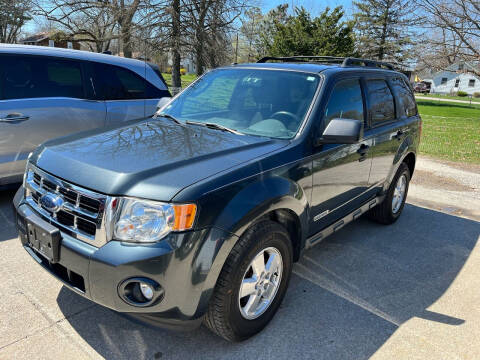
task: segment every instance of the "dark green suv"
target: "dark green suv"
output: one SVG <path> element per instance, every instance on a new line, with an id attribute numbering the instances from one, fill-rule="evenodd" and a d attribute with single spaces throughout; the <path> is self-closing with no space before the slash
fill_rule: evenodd
<path id="1" fill-rule="evenodd" d="M 264 58 L 259 63 L 235 65 L 210 71 L 164 105 L 154 117 L 101 130 L 94 130 L 49 141 L 38 148 L 29 157 L 23 185 L 14 199 L 21 244 L 38 263 L 72 290 L 102 305 L 148 322 L 174 328 L 192 328 L 202 323 L 227 340 L 243 340 L 260 331 L 274 316 L 287 290 L 293 264 L 305 250 L 364 214 L 383 224 L 393 223 L 401 215 L 414 169 L 421 128 L 421 122 L 408 79 L 387 64 L 362 59 L 318 57 Z"/>

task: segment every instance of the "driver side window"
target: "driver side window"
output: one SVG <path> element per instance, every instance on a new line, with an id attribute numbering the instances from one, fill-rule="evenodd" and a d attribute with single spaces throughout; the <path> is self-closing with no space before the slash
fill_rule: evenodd
<path id="1" fill-rule="evenodd" d="M 328 103 L 325 109 L 325 126 L 334 118 L 344 118 L 364 121 L 364 113 L 362 93 L 360 83 L 358 79 L 340 80 L 335 86 L 332 92 Z"/>

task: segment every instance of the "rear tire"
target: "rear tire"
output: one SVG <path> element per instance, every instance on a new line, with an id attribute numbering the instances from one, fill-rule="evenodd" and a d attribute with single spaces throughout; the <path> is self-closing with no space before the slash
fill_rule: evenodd
<path id="1" fill-rule="evenodd" d="M 272 221 L 262 221 L 245 232 L 231 251 L 221 271 L 203 323 L 213 332 L 229 341 L 242 341 L 261 331 L 271 320 L 280 306 L 287 289 L 292 269 L 293 257 L 292 245 L 287 230 L 279 224 Z M 260 270 L 264 264 L 265 271 Z M 239 294 L 248 294 L 243 297 Z"/>
<path id="2" fill-rule="evenodd" d="M 410 179 L 410 171 L 408 167 L 404 162 L 399 167 L 392 181 L 384 199 L 383 202 L 376 206 L 367 213 L 369 218 L 377 222 L 384 224 L 393 224 L 400 216 L 404 207 L 408 191 Z M 401 193 L 401 198 L 399 197 Z M 403 188 L 403 195 L 402 193 Z"/>

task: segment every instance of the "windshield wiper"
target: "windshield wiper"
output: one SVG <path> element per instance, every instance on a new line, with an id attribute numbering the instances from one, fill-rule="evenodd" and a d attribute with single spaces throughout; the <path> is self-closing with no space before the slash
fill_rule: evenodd
<path id="1" fill-rule="evenodd" d="M 173 121 L 174 122 L 179 125 L 184 125 L 183 122 L 182 122 L 173 116 L 169 114 L 165 113 L 157 113 L 159 114 L 155 114 L 155 118 L 159 117 L 163 117 Z"/>
<path id="2" fill-rule="evenodd" d="M 197 125 L 207 127 L 211 129 L 215 129 L 232 133 L 238 135 L 244 135 L 244 134 L 238 131 L 216 123 L 207 123 L 191 121 L 186 121 L 186 124 Z"/>

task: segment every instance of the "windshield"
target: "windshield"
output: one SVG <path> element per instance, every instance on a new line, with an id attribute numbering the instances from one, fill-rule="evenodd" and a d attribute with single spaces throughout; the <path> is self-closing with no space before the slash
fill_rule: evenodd
<path id="1" fill-rule="evenodd" d="M 165 108 L 162 113 L 168 114 L 183 122 L 193 122 L 217 124 L 242 133 L 284 139 L 293 137 L 298 131 L 311 103 L 320 80 L 318 75 L 298 72 L 274 70 L 240 69 L 220 69 L 209 72 L 182 93 Z"/>

